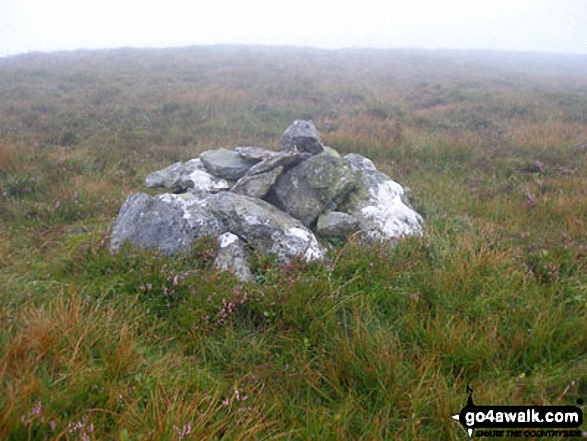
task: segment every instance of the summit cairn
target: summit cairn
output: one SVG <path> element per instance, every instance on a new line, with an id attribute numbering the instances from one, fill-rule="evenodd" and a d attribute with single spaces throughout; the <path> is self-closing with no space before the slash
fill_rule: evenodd
<path id="1" fill-rule="evenodd" d="M 327 250 L 314 233 L 323 239 L 356 235 L 364 242 L 395 242 L 402 237 L 422 234 L 423 218 L 406 202 L 403 187 L 376 169 L 371 160 L 353 152 L 343 157 L 335 150 L 322 144 L 318 130 L 311 121 L 298 120 L 285 130 L 282 139 L 283 150 L 277 152 L 257 147 L 209 150 L 185 163 L 176 163 L 147 175 L 146 182 L 148 188 L 164 188 L 175 192 L 151 196 L 144 193 L 131 194 L 124 203 L 114 224 L 111 236 L 111 250 L 115 253 L 125 241 L 142 248 L 155 248 L 168 255 L 189 250 L 193 241 L 204 236 L 216 236 L 219 246 L 216 268 L 230 271 L 242 282 L 250 281 L 252 277 L 247 266 L 247 250 L 256 250 L 271 254 L 281 263 L 288 263 L 297 256 L 309 261 L 323 259 Z"/>

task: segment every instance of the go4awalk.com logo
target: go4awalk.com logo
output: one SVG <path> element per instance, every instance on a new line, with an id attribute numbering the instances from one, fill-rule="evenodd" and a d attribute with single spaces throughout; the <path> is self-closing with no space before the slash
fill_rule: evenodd
<path id="1" fill-rule="evenodd" d="M 583 424 L 583 412 L 579 407 L 573 406 L 509 406 L 489 405 L 479 406 L 474 404 L 472 396 L 473 390 L 467 385 L 468 398 L 467 403 L 459 413 L 451 417 L 458 422 L 467 430 L 469 437 L 502 437 L 506 438 L 525 437 L 529 438 L 542 437 L 562 438 L 569 437 L 581 437 L 582 433 L 578 428 Z M 582 406 L 583 400 L 578 398 L 577 403 Z"/>

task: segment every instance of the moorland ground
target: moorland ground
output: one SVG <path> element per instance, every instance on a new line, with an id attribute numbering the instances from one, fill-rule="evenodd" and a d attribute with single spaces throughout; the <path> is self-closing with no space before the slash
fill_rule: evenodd
<path id="1" fill-rule="evenodd" d="M 574 404 L 587 396 L 587 56 L 455 51 L 329 50 L 227 46 L 156 50 L 128 49 L 21 55 L 0 60 L 0 439 L 110 439 L 121 440 L 176 439 L 366 439 L 468 439 L 465 431 L 449 417 L 463 407 L 470 384 L 477 404 Z M 242 285 L 213 269 L 214 249 L 208 239 L 196 243 L 192 252 L 172 259 L 127 247 L 114 256 L 108 250 L 109 229 L 128 193 L 145 190 L 146 174 L 213 148 L 252 144 L 278 150 L 281 133 L 294 119 L 313 119 L 326 143 L 342 153 L 355 152 L 371 158 L 379 169 L 410 190 L 411 203 L 426 221 L 424 236 L 404 239 L 395 247 L 361 247 L 355 240 L 334 243 L 325 263 L 277 265 L 267 256 L 254 256 L 255 283 Z"/>

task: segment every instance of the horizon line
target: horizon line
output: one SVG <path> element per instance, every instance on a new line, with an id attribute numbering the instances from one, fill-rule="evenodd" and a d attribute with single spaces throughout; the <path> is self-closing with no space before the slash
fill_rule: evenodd
<path id="1" fill-rule="evenodd" d="M 435 47 L 401 46 L 356 46 L 326 47 L 306 45 L 259 43 L 214 43 L 210 44 L 195 44 L 172 46 L 142 46 L 124 45 L 112 47 L 98 47 L 94 48 L 82 47 L 68 49 L 42 50 L 30 50 L 22 52 L 0 54 L 0 59 L 41 55 L 73 54 L 83 52 L 98 52 L 132 50 L 147 51 L 180 50 L 202 48 L 246 48 L 269 49 L 288 49 L 311 50 L 329 52 L 358 51 L 401 51 L 424 52 L 463 52 L 517 54 L 548 55 L 561 56 L 587 56 L 587 52 L 581 52 L 520 49 L 470 48 Z"/>

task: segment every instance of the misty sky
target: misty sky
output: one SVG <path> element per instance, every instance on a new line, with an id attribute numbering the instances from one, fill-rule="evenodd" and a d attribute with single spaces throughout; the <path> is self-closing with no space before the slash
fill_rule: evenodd
<path id="1" fill-rule="evenodd" d="M 308 46 L 328 48 L 356 47 L 490 49 L 581 53 L 587 55 L 587 0 L 368 0 L 356 1 L 334 0 L 300 0 L 293 2 L 274 0 L 8 0 L 0 0 L 0 56 L 36 51 L 47 52 L 82 48 L 141 47 L 160 47 L 233 43 Z"/>

